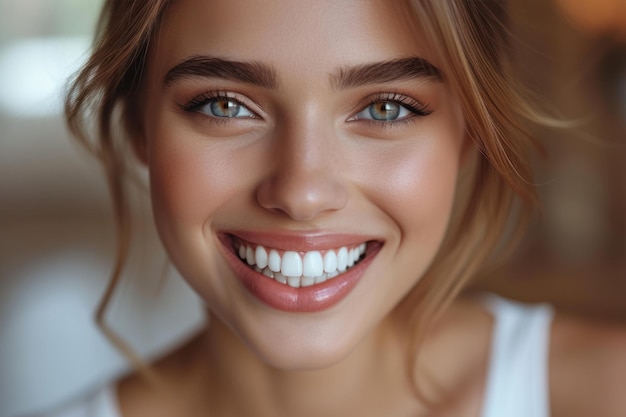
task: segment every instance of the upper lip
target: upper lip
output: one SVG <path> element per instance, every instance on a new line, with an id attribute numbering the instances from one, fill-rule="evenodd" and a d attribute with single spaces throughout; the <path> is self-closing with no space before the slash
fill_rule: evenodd
<path id="1" fill-rule="evenodd" d="M 287 251 L 297 251 L 304 252 L 309 251 L 333 249 L 346 246 L 355 246 L 365 242 L 374 240 L 380 241 L 382 239 L 369 235 L 318 231 L 312 232 L 286 232 L 237 230 L 233 231 L 221 232 L 222 235 L 235 237 L 247 242 L 270 248 Z"/>

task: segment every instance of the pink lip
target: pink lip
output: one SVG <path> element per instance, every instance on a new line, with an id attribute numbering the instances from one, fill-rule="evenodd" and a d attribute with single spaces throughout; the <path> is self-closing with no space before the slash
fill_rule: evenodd
<path id="1" fill-rule="evenodd" d="M 237 231 L 233 233 L 222 233 L 218 235 L 226 259 L 236 275 L 250 293 L 270 307 L 287 312 L 317 312 L 330 308 L 345 298 L 357 284 L 383 245 L 380 241 L 369 240 L 366 256 L 357 264 L 346 272 L 322 283 L 307 287 L 294 288 L 278 282 L 255 271 L 241 261 L 234 251 L 233 244 L 233 236 L 268 247 L 285 250 L 306 251 L 329 249 L 343 246 L 356 245 L 368 241 L 367 237 L 354 235 L 304 234 L 287 234 L 244 232 Z"/>
<path id="2" fill-rule="evenodd" d="M 286 251 L 291 251 L 302 252 L 318 250 L 335 249 L 344 246 L 355 246 L 366 241 L 377 240 L 372 236 L 349 234 L 307 233 L 309 234 L 295 233 L 255 232 L 247 231 L 226 232 L 245 241 L 271 248 Z"/>

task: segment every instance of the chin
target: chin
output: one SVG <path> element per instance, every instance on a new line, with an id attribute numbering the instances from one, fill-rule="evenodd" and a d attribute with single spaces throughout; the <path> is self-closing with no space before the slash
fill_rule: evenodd
<path id="1" fill-rule="evenodd" d="M 368 334 L 373 326 L 368 325 L 377 321 L 374 317 L 363 317 L 359 320 L 355 318 L 354 309 L 350 309 L 351 306 L 336 306 L 340 308 L 319 313 L 291 314 L 266 308 L 256 309 L 240 309 L 241 315 L 227 315 L 222 322 L 231 330 L 230 334 L 234 338 L 233 345 L 248 351 L 240 353 L 246 356 L 253 356 L 270 367 L 285 371 L 307 371 L 320 370 L 337 365 L 368 344 L 363 342 L 369 338 Z M 339 307 L 348 307 L 345 311 Z M 353 314 L 345 314 L 348 310 Z M 221 333 L 216 337 L 223 337 Z"/>
<path id="2" fill-rule="evenodd" d="M 349 340 L 323 340 L 322 338 L 312 341 L 308 338 L 302 341 L 290 340 L 285 343 L 279 344 L 268 342 L 252 348 L 254 352 L 263 362 L 272 367 L 284 371 L 311 371 L 327 369 L 337 365 L 346 359 L 354 350 L 359 341 L 350 342 Z"/>

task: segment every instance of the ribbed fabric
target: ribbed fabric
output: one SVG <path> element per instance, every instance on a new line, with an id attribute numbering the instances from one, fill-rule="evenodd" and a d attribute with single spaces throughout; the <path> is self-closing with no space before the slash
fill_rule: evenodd
<path id="1" fill-rule="evenodd" d="M 526 305 L 509 301 L 495 296 L 487 296 L 484 303 L 492 313 L 495 321 L 492 338 L 490 361 L 482 417 L 549 417 L 550 411 L 548 376 L 548 360 L 550 333 L 553 311 L 550 305 Z"/>

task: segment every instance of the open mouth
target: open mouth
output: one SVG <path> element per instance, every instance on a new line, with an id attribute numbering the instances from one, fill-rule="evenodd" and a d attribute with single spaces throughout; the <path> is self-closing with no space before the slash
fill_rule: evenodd
<path id="1" fill-rule="evenodd" d="M 333 279 L 348 271 L 366 257 L 369 242 L 363 242 L 357 245 L 347 246 L 331 249 L 302 252 L 294 251 L 286 251 L 255 244 L 233 237 L 233 249 L 241 261 L 250 268 L 277 282 L 295 288 L 313 286 Z"/>
<path id="2" fill-rule="evenodd" d="M 251 295 L 273 309 L 289 312 L 305 313 L 322 311 L 337 304 L 351 293 L 382 249 L 385 242 L 362 236 L 331 234 L 314 234 L 304 235 L 238 231 L 234 233 L 219 233 L 218 237 L 224 250 L 225 258 L 235 275 Z"/>

